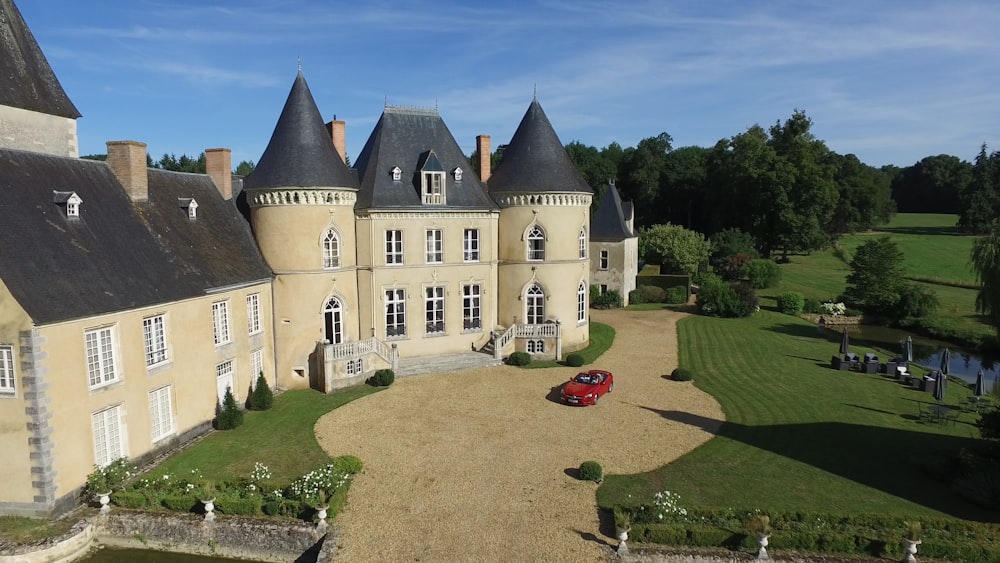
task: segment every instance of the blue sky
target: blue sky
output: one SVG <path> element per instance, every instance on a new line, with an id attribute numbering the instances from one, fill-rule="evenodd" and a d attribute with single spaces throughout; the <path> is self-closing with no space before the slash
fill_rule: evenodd
<path id="1" fill-rule="evenodd" d="M 81 154 L 104 153 L 104 141 L 130 139 L 146 142 L 154 159 L 165 153 L 194 155 L 210 147 L 231 147 L 234 161 L 260 159 L 296 73 L 298 60 L 324 118 L 347 121 L 347 154 L 355 159 L 386 104 L 437 108 L 465 153 L 472 152 L 476 134 L 491 134 L 494 146 L 509 140 L 535 93 L 564 144 L 574 140 L 601 148 L 614 141 L 626 147 L 666 131 L 676 146 L 711 146 L 756 124 L 768 126 L 802 108 L 813 121 L 813 133 L 839 154 L 855 153 L 866 164 L 908 166 L 926 156 L 945 153 L 972 160 L 983 142 L 1000 151 L 1000 9 L 994 1 L 695 1 L 636 0 L 619 2 L 580 0 L 484 2 L 382 0 L 374 2 L 286 0 L 105 0 L 95 3 L 72 0 L 15 0 L 62 84 L 84 117 L 78 121 Z"/>

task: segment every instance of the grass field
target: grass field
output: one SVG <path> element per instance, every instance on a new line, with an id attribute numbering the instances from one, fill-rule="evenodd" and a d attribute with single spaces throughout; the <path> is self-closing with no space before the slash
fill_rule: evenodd
<path id="1" fill-rule="evenodd" d="M 956 425 L 942 425 L 917 422 L 918 403 L 933 403 L 930 393 L 912 390 L 885 376 L 833 371 L 828 367 L 831 355 L 837 354 L 839 340 L 835 332 L 820 338 L 814 325 L 798 318 L 763 310 L 747 319 L 722 319 L 694 316 L 679 322 L 680 366 L 694 371 L 696 385 L 717 398 L 727 417 L 719 436 L 675 462 L 647 474 L 608 477 L 598 491 L 598 503 L 603 509 L 618 504 L 648 503 L 655 491 L 669 490 L 680 494 L 682 506 L 709 508 L 739 508 L 769 510 L 795 510 L 845 514 L 880 513 L 900 515 L 941 514 L 982 521 L 999 521 L 1000 514 L 990 513 L 959 498 L 946 484 L 933 480 L 921 470 L 920 460 L 931 462 L 977 444 L 974 412 L 964 412 Z M 945 403 L 959 404 L 970 392 L 959 383 L 951 383 Z M 663 412 L 663 417 L 696 425 L 706 423 L 683 412 Z"/>

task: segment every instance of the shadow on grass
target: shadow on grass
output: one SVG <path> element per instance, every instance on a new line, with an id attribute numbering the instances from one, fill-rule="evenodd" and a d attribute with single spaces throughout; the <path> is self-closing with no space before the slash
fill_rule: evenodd
<path id="1" fill-rule="evenodd" d="M 918 468 L 929 459 L 954 456 L 954 452 L 981 447 L 981 440 L 932 433 L 837 422 L 749 426 L 737 423 L 721 421 L 681 411 L 663 410 L 642 406 L 647 410 L 654 412 L 666 419 L 688 425 L 807 464 L 822 470 L 959 518 L 985 522 L 1000 522 L 1000 513 L 984 510 L 962 500 L 945 484 L 928 476 Z"/>
<path id="2" fill-rule="evenodd" d="M 931 226 L 921 227 L 916 226 L 912 227 L 885 227 L 878 229 L 877 233 L 909 234 L 916 235 L 938 235 L 945 236 L 964 235 L 969 234 L 962 231 L 956 226 Z"/>

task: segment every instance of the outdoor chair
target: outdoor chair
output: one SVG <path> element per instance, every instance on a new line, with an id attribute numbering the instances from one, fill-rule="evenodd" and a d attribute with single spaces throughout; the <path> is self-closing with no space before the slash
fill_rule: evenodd
<path id="1" fill-rule="evenodd" d="M 835 370 L 850 370 L 850 362 L 844 360 L 838 356 L 831 356 L 831 368 Z"/>
<path id="2" fill-rule="evenodd" d="M 924 404 L 918 401 L 917 403 L 918 413 L 918 422 L 933 422 L 933 414 L 929 408 L 924 408 Z"/>
<path id="3" fill-rule="evenodd" d="M 880 365 L 876 358 L 874 361 L 867 361 L 861 365 L 863 373 L 868 374 L 878 374 Z"/>
<path id="4" fill-rule="evenodd" d="M 944 414 L 942 422 L 945 424 L 950 423 L 953 425 L 957 424 L 957 420 L 960 413 L 959 409 L 952 408 L 948 412 Z"/>

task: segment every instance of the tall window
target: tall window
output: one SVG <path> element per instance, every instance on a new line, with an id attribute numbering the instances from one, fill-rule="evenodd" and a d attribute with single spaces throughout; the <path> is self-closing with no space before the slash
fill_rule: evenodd
<path id="1" fill-rule="evenodd" d="M 246 296 L 248 328 L 248 334 L 253 335 L 261 332 L 262 330 L 260 319 L 260 294 L 254 293 Z"/>
<path id="2" fill-rule="evenodd" d="M 386 264 L 403 264 L 403 253 L 402 230 L 386 230 L 385 234 Z"/>
<path id="3" fill-rule="evenodd" d="M 143 318 L 143 330 L 146 362 L 147 368 L 167 361 L 167 349 L 165 335 L 165 317 L 161 315 Z"/>
<path id="4" fill-rule="evenodd" d="M 228 301 L 220 301 L 212 304 L 213 320 L 214 342 L 216 346 L 228 343 L 231 341 L 229 326 L 229 320 Z"/>
<path id="5" fill-rule="evenodd" d="M 476 331 L 482 329 L 481 312 L 481 286 L 477 284 L 463 285 L 463 329 L 467 331 Z"/>
<path id="6" fill-rule="evenodd" d="M 85 331 L 85 344 L 90 389 L 92 389 L 115 382 L 120 378 L 117 367 L 117 354 L 115 350 L 115 338 L 114 325 L 91 330 Z"/>
<path id="7" fill-rule="evenodd" d="M 234 397 L 238 399 L 238 395 L 234 379 L 235 368 L 233 360 L 228 360 L 217 365 L 216 371 L 217 379 L 217 396 L 219 404 L 223 404 L 227 388 L 231 391 Z"/>
<path id="8" fill-rule="evenodd" d="M 544 310 L 544 301 L 545 297 L 541 288 L 537 285 L 533 284 L 526 290 L 526 314 L 525 318 L 527 324 L 543 324 L 545 315 Z"/>
<path id="9" fill-rule="evenodd" d="M 528 232 L 527 236 L 528 254 L 528 260 L 544 260 L 545 240 L 545 236 L 543 231 L 538 225 L 534 225 Z"/>
<path id="10" fill-rule="evenodd" d="M 607 270 L 609 266 L 609 251 L 606 249 L 600 249 L 600 259 L 599 268 L 602 270 Z"/>
<path id="11" fill-rule="evenodd" d="M 338 268 L 340 265 L 340 247 L 339 238 L 336 232 L 332 229 L 328 229 L 325 234 L 322 241 L 323 255 L 323 267 L 327 269 Z"/>
<path id="12" fill-rule="evenodd" d="M 427 287 L 425 290 L 425 332 L 428 334 L 443 333 L 445 331 L 444 320 L 444 287 Z"/>
<path id="13" fill-rule="evenodd" d="M 389 289 L 385 291 L 386 329 L 386 338 L 406 336 L 405 321 L 405 290 L 401 289 Z"/>
<path id="14" fill-rule="evenodd" d="M 423 203 L 428 204 L 441 204 L 445 203 L 444 194 L 444 172 L 424 172 L 423 176 L 424 192 Z"/>
<path id="15" fill-rule="evenodd" d="M 13 346 L 0 346 L 0 396 L 12 396 L 16 394 L 16 387 L 14 375 L 13 350 Z"/>
<path id="16" fill-rule="evenodd" d="M 342 302 L 336 297 L 332 297 L 326 304 L 324 311 L 324 336 L 327 341 L 334 344 L 338 344 L 344 341 L 343 312 Z"/>
<path id="17" fill-rule="evenodd" d="M 174 433 L 171 398 L 171 386 L 165 386 L 150 392 L 148 397 L 149 399 L 149 411 L 152 442 L 156 442 Z"/>
<path id="18" fill-rule="evenodd" d="M 256 384 L 257 378 L 263 374 L 263 349 L 257 349 L 250 352 L 250 370 L 251 380 L 255 386 Z"/>
<path id="19" fill-rule="evenodd" d="M 585 229 L 581 229 L 579 236 L 579 258 L 584 260 L 587 256 L 587 238 Z"/>
<path id="20" fill-rule="evenodd" d="M 122 415 L 122 407 L 118 405 L 92 414 L 92 427 L 94 444 L 95 464 L 100 467 L 105 467 L 118 458 L 127 456 L 121 436 L 124 434 Z"/>
<path id="21" fill-rule="evenodd" d="M 426 231 L 426 263 L 443 263 L 443 231 L 440 229 L 430 229 Z"/>
<path id="22" fill-rule="evenodd" d="M 577 300 L 577 318 L 578 322 L 582 322 L 586 320 L 586 301 L 587 289 L 585 283 L 581 282 L 578 287 Z"/>
<path id="23" fill-rule="evenodd" d="M 479 262 L 480 256 L 479 229 L 464 229 L 463 246 L 463 254 L 465 262 Z"/>

